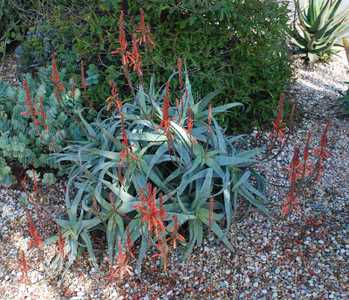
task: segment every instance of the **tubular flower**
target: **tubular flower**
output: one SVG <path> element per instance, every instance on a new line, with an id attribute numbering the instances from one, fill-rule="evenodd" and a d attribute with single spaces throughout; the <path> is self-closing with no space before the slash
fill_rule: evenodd
<path id="1" fill-rule="evenodd" d="M 285 134 L 285 124 L 283 121 L 284 104 L 285 96 L 283 93 L 280 97 L 279 101 L 278 110 L 277 116 L 273 123 L 273 130 L 271 134 L 271 138 L 276 138 L 280 140 L 282 142 L 284 142 Z"/>
<path id="2" fill-rule="evenodd" d="M 163 221 L 167 214 L 165 209 L 162 207 L 158 208 L 156 202 L 156 188 L 153 187 L 151 183 L 147 183 L 147 194 L 146 196 L 142 190 L 139 194 L 140 200 L 139 204 L 135 205 L 135 209 L 137 209 L 141 216 L 141 222 L 147 224 L 149 233 L 155 233 L 155 236 L 159 238 L 160 233 L 165 233 L 166 231 Z"/>
<path id="3" fill-rule="evenodd" d="M 177 245 L 177 241 L 184 243 L 185 243 L 185 237 L 178 233 L 179 228 L 179 224 L 177 216 L 173 216 L 172 218 L 173 222 L 173 226 L 170 230 L 170 236 L 167 240 L 173 243 L 172 244 L 173 249 L 176 249 Z"/>
<path id="4" fill-rule="evenodd" d="M 118 240 L 118 253 L 116 262 L 115 266 L 109 266 L 109 272 L 107 276 L 106 275 L 106 280 L 110 281 L 110 282 L 115 280 L 118 279 L 122 280 L 128 276 L 132 276 L 133 275 L 132 271 L 132 267 L 128 265 L 128 258 L 126 250 L 125 253 L 122 248 L 122 245 L 120 240 Z"/>
<path id="5" fill-rule="evenodd" d="M 40 248 L 43 244 L 43 240 L 35 225 L 34 224 L 32 219 L 30 215 L 28 214 L 27 213 L 27 218 L 28 232 L 31 238 L 31 239 L 29 242 L 29 247 L 30 249 L 35 247 Z"/>
<path id="6" fill-rule="evenodd" d="M 136 27 L 136 32 L 141 35 L 140 36 L 137 41 L 140 45 L 145 44 L 147 48 L 151 49 L 155 48 L 155 43 L 152 36 L 150 29 L 150 26 L 147 24 L 145 22 L 144 10 L 142 9 L 140 9 L 140 22 L 137 28 Z"/>
<path id="7" fill-rule="evenodd" d="M 64 91 L 64 86 L 60 79 L 60 75 L 58 71 L 56 59 L 56 53 L 53 53 L 52 56 L 52 69 L 50 79 L 54 85 L 55 87 L 55 94 L 57 99 L 60 99 L 61 95 Z"/>

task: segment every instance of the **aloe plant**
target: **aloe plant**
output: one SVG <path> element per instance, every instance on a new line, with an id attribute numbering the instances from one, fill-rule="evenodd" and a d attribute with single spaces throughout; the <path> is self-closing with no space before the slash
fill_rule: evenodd
<path id="1" fill-rule="evenodd" d="M 154 246 L 162 253 L 164 265 L 168 239 L 176 239 L 185 246 L 187 256 L 195 246 L 201 245 L 207 228 L 230 249 L 234 249 L 228 239 L 227 233 L 239 206 L 244 201 L 256 207 L 266 214 L 264 190 L 264 178 L 254 170 L 258 149 L 241 150 L 236 144 L 243 142 L 243 136 L 227 136 L 216 120 L 216 115 L 241 105 L 237 103 L 211 108 L 209 103 L 219 92 L 213 92 L 197 102 L 194 98 L 187 73 L 185 83 L 176 106 L 170 105 L 170 80 L 165 87 L 157 91 L 152 80 L 147 94 L 141 86 L 133 101 L 117 105 L 118 109 L 111 115 L 104 108 L 93 123 L 89 123 L 79 114 L 88 134 L 87 137 L 67 147 L 62 153 L 55 155 L 56 162 L 69 166 L 70 172 L 65 202 L 68 216 L 58 222 L 62 225 L 62 231 L 69 241 L 71 248 L 69 262 L 73 262 L 77 254 L 77 245 L 83 245 L 88 251 L 95 262 L 91 233 L 94 229 L 105 232 L 110 263 L 119 251 L 118 240 L 126 250 L 128 245 L 139 241 L 138 267 L 140 267 L 149 247 Z M 80 231 L 72 237 L 70 228 L 81 228 L 85 221 L 89 229 Z M 95 223 L 94 227 L 89 226 L 90 222 Z M 187 238 L 185 243 L 182 234 Z M 84 235 L 76 238 L 79 233 Z"/>
<path id="2" fill-rule="evenodd" d="M 298 18 L 298 21 L 294 23 L 294 28 L 289 32 L 293 42 L 300 52 L 305 54 L 307 59 L 311 61 L 315 61 L 326 56 L 330 56 L 335 52 L 334 47 L 338 39 L 339 39 L 349 32 L 349 13 L 348 9 L 341 10 L 342 0 L 308 0 L 305 6 L 302 8 L 299 0 L 295 0 L 295 6 Z"/>

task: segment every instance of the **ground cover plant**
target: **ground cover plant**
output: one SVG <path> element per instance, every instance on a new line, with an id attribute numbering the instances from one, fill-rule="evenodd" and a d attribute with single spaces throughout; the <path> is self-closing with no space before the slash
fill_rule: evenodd
<path id="1" fill-rule="evenodd" d="M 294 25 L 291 34 L 293 42 L 298 48 L 300 52 L 306 55 L 306 59 L 312 62 L 321 59 L 327 59 L 336 52 L 335 45 L 339 43 L 340 39 L 341 38 L 349 33 L 349 13 L 348 9 L 341 11 L 342 0 L 312 0 L 306 1 L 305 5 L 302 7 L 299 0 L 295 1 L 298 20 L 294 22 Z"/>
<path id="2" fill-rule="evenodd" d="M 11 184 L 21 177 L 21 173 L 27 169 L 42 169 L 44 173 L 48 171 L 51 175 L 41 175 L 45 178 L 54 176 L 49 168 L 54 169 L 54 164 L 49 157 L 50 153 L 60 151 L 69 139 L 76 139 L 84 134 L 75 115 L 76 111 L 82 108 L 83 104 L 80 92 L 74 83 L 66 80 L 63 73 L 59 73 L 54 54 L 52 60 L 52 66 L 40 69 L 35 78 L 27 74 L 18 88 L 0 80 L 0 158 L 1 169 L 0 183 L 5 184 Z M 17 178 L 14 177 L 11 169 L 16 170 Z"/>
<path id="3" fill-rule="evenodd" d="M 224 92 L 213 100 L 217 104 L 223 104 L 232 101 L 238 101 L 244 104 L 244 114 L 240 114 L 237 110 L 224 113 L 218 118 L 229 128 L 241 130 L 262 124 L 272 119 L 279 95 L 287 85 L 291 74 L 286 43 L 287 20 L 287 7 L 274 1 L 253 0 L 249 1 L 196 1 L 141 1 L 90 1 L 84 6 L 61 6 L 55 10 L 48 20 L 33 28 L 30 34 L 18 50 L 18 61 L 24 71 L 28 71 L 30 66 L 44 65 L 54 49 L 71 74 L 78 74 L 83 61 L 84 69 L 96 80 L 89 85 L 88 94 L 96 106 L 101 107 L 108 96 L 109 81 L 113 80 L 118 84 L 120 93 L 123 98 L 129 95 L 129 83 L 136 80 L 136 74 L 131 74 L 131 80 L 125 81 L 124 67 L 120 55 L 112 56 L 114 50 L 124 47 L 120 43 L 120 16 L 123 9 L 123 28 L 128 51 L 132 51 L 132 36 L 136 34 L 145 74 L 157 74 L 158 83 L 164 82 L 171 75 L 179 57 L 190 67 L 192 84 L 198 94 L 202 96 L 214 90 L 220 89 Z M 149 84 L 150 76 L 145 76 L 144 80 Z"/>

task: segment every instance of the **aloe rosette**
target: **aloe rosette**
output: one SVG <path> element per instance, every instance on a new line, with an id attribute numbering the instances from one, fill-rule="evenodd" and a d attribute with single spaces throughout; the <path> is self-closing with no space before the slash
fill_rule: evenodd
<path id="1" fill-rule="evenodd" d="M 93 262 L 97 264 L 91 234 L 96 230 L 105 232 L 109 261 L 112 262 L 122 243 L 122 249 L 126 249 L 135 243 L 139 244 L 138 261 L 139 268 L 150 246 L 158 247 L 164 263 L 168 241 L 177 236 L 178 241 L 184 246 L 186 256 L 190 254 L 194 247 L 202 243 L 207 228 L 230 249 L 234 249 L 228 238 L 227 233 L 239 207 L 244 200 L 268 215 L 265 205 L 267 199 L 264 195 L 264 178 L 254 170 L 258 149 L 242 149 L 236 145 L 242 142 L 243 136 L 228 136 L 215 119 L 218 114 L 242 105 L 238 103 L 231 103 L 211 109 L 210 102 L 220 92 L 214 92 L 195 102 L 188 75 L 185 71 L 185 81 L 180 93 L 180 100 L 176 100 L 176 105 L 171 105 L 170 87 L 174 74 L 163 89 L 155 90 L 153 79 L 147 93 L 140 86 L 133 102 L 126 102 L 111 114 L 106 109 L 102 109 L 93 123 L 88 123 L 80 113 L 80 117 L 88 133 L 87 137 L 69 146 L 61 153 L 55 156 L 56 160 L 63 165 L 69 164 L 70 172 L 65 201 L 68 215 L 57 221 L 62 226 L 62 232 L 69 246 L 69 265 L 74 261 L 81 246 L 87 248 Z"/>

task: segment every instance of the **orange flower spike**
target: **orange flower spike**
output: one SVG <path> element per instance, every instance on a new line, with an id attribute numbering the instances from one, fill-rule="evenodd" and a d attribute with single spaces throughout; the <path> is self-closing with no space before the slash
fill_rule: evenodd
<path id="1" fill-rule="evenodd" d="M 115 266 L 109 266 L 109 272 L 107 276 L 106 275 L 105 279 L 111 282 L 117 279 L 123 280 L 125 277 L 130 276 L 134 273 L 132 273 L 132 268 L 128 263 L 128 257 L 126 252 L 123 252 L 122 247 L 121 240 L 118 240 L 118 253 L 117 257 L 116 264 Z"/>
<path id="2" fill-rule="evenodd" d="M 21 277 L 20 281 L 24 283 L 29 284 L 29 276 L 28 278 L 29 267 L 25 254 L 25 252 L 21 249 L 20 251 L 19 249 L 18 260 L 18 266 L 21 273 Z"/>
<path id="3" fill-rule="evenodd" d="M 137 41 L 140 45 L 144 44 L 148 47 L 146 48 L 152 49 L 155 47 L 155 43 L 151 34 L 151 31 L 149 25 L 148 26 L 145 22 L 144 10 L 142 9 L 140 9 L 140 22 L 137 28 L 136 27 L 136 32 L 140 34 L 140 36 L 138 40 Z"/>
<path id="4" fill-rule="evenodd" d="M 183 81 L 183 63 L 181 58 L 178 58 L 177 61 L 178 75 L 179 77 L 180 89 L 182 89 L 184 84 Z"/>
<path id="5" fill-rule="evenodd" d="M 141 215 L 141 221 L 147 224 L 148 230 L 149 232 L 154 233 L 156 237 L 159 237 L 159 233 L 165 233 L 166 229 L 163 223 L 162 217 L 164 216 L 164 211 L 158 208 L 156 204 L 156 189 L 149 182 L 147 185 L 147 195 L 146 197 L 142 191 L 139 194 L 141 202 L 133 207 L 138 210 Z"/>
<path id="6" fill-rule="evenodd" d="M 142 78 L 143 74 L 142 69 L 142 60 L 139 50 L 138 45 L 135 34 L 132 37 L 132 52 L 130 53 L 128 53 L 128 58 L 130 65 L 140 78 Z"/>
<path id="7" fill-rule="evenodd" d="M 31 238 L 31 239 L 29 242 L 29 247 L 30 249 L 35 247 L 40 248 L 43 246 L 43 240 L 41 236 L 33 222 L 32 217 L 31 217 L 28 212 L 27 217 L 28 232 Z"/>
<path id="8" fill-rule="evenodd" d="M 119 20 L 119 39 L 118 37 L 119 43 L 119 48 L 114 51 L 110 52 L 113 56 L 119 54 L 122 56 L 122 65 L 126 66 L 128 63 L 127 51 L 128 45 L 126 37 L 124 14 L 124 12 L 125 11 L 121 10 Z"/>
<path id="9" fill-rule="evenodd" d="M 301 164 L 299 156 L 300 152 L 299 147 L 295 147 L 293 157 L 290 164 L 289 169 L 289 179 L 291 184 L 295 183 L 298 178 L 300 167 L 301 169 Z"/>
<path id="10" fill-rule="evenodd" d="M 282 143 L 284 141 L 285 133 L 285 125 L 283 121 L 284 104 L 285 96 L 284 94 L 281 94 L 279 101 L 278 110 L 277 116 L 273 123 L 273 131 L 271 135 L 276 137 L 280 139 Z"/>
<path id="11" fill-rule="evenodd" d="M 22 84 L 25 92 L 25 104 L 27 108 L 27 112 L 22 112 L 21 115 L 24 116 L 32 116 L 34 119 L 35 117 L 35 110 L 32 99 L 31 94 L 30 88 L 28 84 L 27 80 L 23 80 Z"/>
<path id="12" fill-rule="evenodd" d="M 56 94 L 57 99 L 60 99 L 60 95 L 64 92 L 65 89 L 63 84 L 60 79 L 60 75 L 57 66 L 56 57 L 56 53 L 53 53 L 52 56 L 52 69 L 50 79 L 55 86 Z"/>

